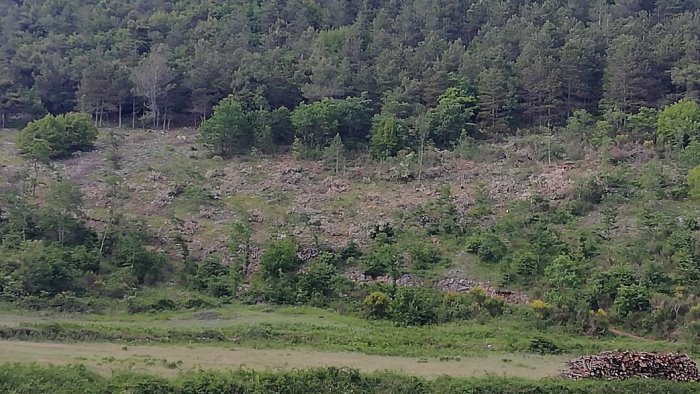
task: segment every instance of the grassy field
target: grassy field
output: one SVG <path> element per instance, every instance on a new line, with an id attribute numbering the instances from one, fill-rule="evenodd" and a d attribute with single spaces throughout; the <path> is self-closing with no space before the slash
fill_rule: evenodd
<path id="1" fill-rule="evenodd" d="M 418 358 L 364 355 L 356 353 L 253 349 L 232 347 L 150 345 L 126 346 L 102 343 L 30 343 L 19 341 L 0 341 L 0 363 L 7 362 L 33 363 L 58 365 L 83 364 L 102 373 L 125 369 L 134 371 L 154 373 L 164 376 L 175 376 L 184 371 L 203 369 L 229 370 L 243 368 L 259 370 L 284 370 L 321 367 L 348 367 L 366 372 L 389 371 L 430 378 L 446 375 L 454 377 L 495 376 L 508 376 L 537 378 L 555 376 L 562 367 L 566 357 L 558 356 L 542 356 L 518 354 L 495 354 L 445 360 L 433 358 Z"/>
<path id="2" fill-rule="evenodd" d="M 82 315 L 36 313 L 7 311 L 0 313 L 0 338 L 16 340 L 67 342 L 118 342 L 129 346 L 155 343 L 171 345 L 213 345 L 240 348 L 295 351 L 350 352 L 363 355 L 394 356 L 414 358 L 469 357 L 482 357 L 492 355 L 529 354 L 531 342 L 543 338 L 555 344 L 563 354 L 577 355 L 615 349 L 626 349 L 656 351 L 688 351 L 683 344 L 658 341 L 642 341 L 622 335 L 598 339 L 565 333 L 556 328 L 538 328 L 513 316 L 509 316 L 480 323 L 473 321 L 424 327 L 403 327 L 384 321 L 372 321 L 310 307 L 282 307 L 232 305 L 207 311 L 189 311 L 134 315 L 116 311 L 107 315 L 86 314 Z"/>

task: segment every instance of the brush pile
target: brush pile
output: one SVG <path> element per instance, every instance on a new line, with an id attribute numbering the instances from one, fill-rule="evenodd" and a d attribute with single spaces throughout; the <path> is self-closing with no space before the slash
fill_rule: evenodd
<path id="1" fill-rule="evenodd" d="M 685 382 L 700 382 L 700 372 L 694 361 L 688 356 L 684 354 L 623 351 L 609 351 L 591 356 L 584 356 L 567 362 L 568 368 L 561 373 L 564 377 L 576 380 L 588 378 L 611 380 L 623 380 L 633 378 L 649 378 Z"/>

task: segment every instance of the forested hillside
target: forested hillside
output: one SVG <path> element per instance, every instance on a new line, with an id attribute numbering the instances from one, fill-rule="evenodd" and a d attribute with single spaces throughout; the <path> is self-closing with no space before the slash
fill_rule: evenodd
<path id="1" fill-rule="evenodd" d="M 66 0 L 16 1 L 0 3 L 0 111 L 7 125 L 48 113 L 56 114 L 74 110 L 97 113 L 104 121 L 132 123 L 132 111 L 138 124 L 192 124 L 211 114 L 214 105 L 232 92 L 257 106 L 293 109 L 301 103 L 322 99 L 367 96 L 374 112 L 419 113 L 438 104 L 441 93 L 458 84 L 479 99 L 475 120 L 491 132 L 509 133 L 519 127 L 562 124 L 576 108 L 599 113 L 614 109 L 633 114 L 643 107 L 657 107 L 685 97 L 697 97 L 700 86 L 700 2 L 694 0 L 546 1 L 500 0 L 440 1 L 326 0 L 254 1 Z"/>
<path id="2" fill-rule="evenodd" d="M 93 368 L 138 367 L 157 372 L 185 371 L 208 359 L 206 350 L 173 362 L 191 346 L 221 345 L 221 368 L 237 364 L 233 343 L 267 368 L 347 366 L 345 357 L 367 372 L 396 364 L 427 378 L 444 369 L 454 376 L 497 375 L 536 377 L 556 375 L 566 357 L 618 348 L 700 354 L 700 0 L 471 0 L 276 0 L 0 0 L 0 362 L 37 360 L 33 349 L 63 362 L 71 351 Z M 66 341 L 59 347 L 38 343 L 32 349 L 10 341 Z M 132 344 L 153 346 L 125 358 Z M 125 347 L 87 342 L 121 342 Z M 573 384 L 570 393 L 590 386 Z M 691 372 L 681 380 L 698 380 Z"/>

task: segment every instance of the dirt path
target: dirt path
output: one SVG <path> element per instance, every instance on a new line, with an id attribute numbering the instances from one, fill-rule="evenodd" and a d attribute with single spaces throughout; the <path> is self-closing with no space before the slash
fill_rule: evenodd
<path id="1" fill-rule="evenodd" d="M 609 328 L 609 331 L 614 334 L 618 336 L 621 336 L 641 341 L 649 342 L 650 340 L 647 338 L 642 337 L 613 328 Z"/>
<path id="2" fill-rule="evenodd" d="M 16 341 L 0 341 L 0 362 L 35 362 L 45 364 L 84 364 L 104 373 L 127 368 L 138 371 L 157 373 L 166 376 L 173 376 L 182 371 L 199 368 L 210 369 L 235 369 L 239 368 L 262 369 L 281 369 L 308 368 L 328 366 L 349 367 L 368 372 L 388 370 L 430 378 L 445 375 L 460 377 L 492 375 L 537 378 L 556 375 L 566 358 L 523 355 L 492 355 L 446 361 L 437 360 L 365 355 L 352 353 L 334 353 L 288 350 L 264 350 L 241 348 L 174 346 L 128 346 L 100 343 L 80 343 L 76 344 L 54 343 L 36 343 Z"/>

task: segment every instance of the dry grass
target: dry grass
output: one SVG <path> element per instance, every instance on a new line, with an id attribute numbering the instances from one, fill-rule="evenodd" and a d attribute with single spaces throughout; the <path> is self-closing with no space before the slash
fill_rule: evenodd
<path id="1" fill-rule="evenodd" d="M 331 366 L 355 368 L 367 372 L 382 371 L 386 370 L 430 378 L 446 375 L 456 377 L 487 376 L 509 376 L 538 378 L 556 375 L 563 364 L 565 358 L 556 356 L 496 355 L 445 361 L 426 359 L 364 355 L 352 353 L 327 353 L 323 352 L 234 348 L 230 349 L 194 346 L 127 346 L 98 343 L 65 344 L 61 343 L 32 343 L 16 341 L 0 341 L 0 362 L 14 362 L 64 365 L 69 364 L 84 364 L 102 373 L 125 369 L 155 373 L 165 376 L 174 376 L 183 371 L 199 368 L 225 370 L 242 368 L 283 370 Z"/>

